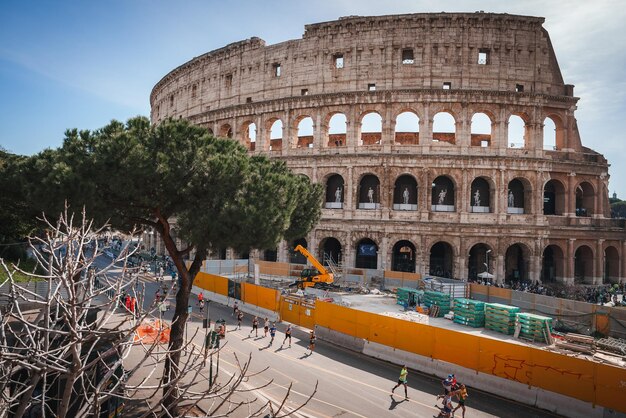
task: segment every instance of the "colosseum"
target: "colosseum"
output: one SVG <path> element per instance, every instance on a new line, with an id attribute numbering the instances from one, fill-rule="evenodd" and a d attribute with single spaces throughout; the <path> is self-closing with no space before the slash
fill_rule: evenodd
<path id="1" fill-rule="evenodd" d="M 573 86 L 564 82 L 543 18 L 479 12 L 393 15 L 373 17 L 349 16 L 335 21 L 306 25 L 303 38 L 270 45 L 255 37 L 201 55 L 176 68 L 160 80 L 151 92 L 151 119 L 155 124 L 167 118 L 185 118 L 208 129 L 217 136 L 233 138 L 248 147 L 249 152 L 283 160 L 296 172 L 326 186 L 321 220 L 308 236 L 294 242 L 282 242 L 277 249 L 253 251 L 259 259 L 300 262 L 291 250 L 299 241 L 320 257 L 336 260 L 346 269 L 393 270 L 464 279 L 493 276 L 499 282 L 533 281 L 595 284 L 623 281 L 626 273 L 626 238 L 624 220 L 611 219 L 608 200 L 608 162 L 601 154 L 582 145 L 575 117 L 577 100 Z"/>

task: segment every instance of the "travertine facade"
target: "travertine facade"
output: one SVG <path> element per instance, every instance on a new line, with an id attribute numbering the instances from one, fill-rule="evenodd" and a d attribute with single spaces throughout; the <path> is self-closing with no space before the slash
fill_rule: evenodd
<path id="1" fill-rule="evenodd" d="M 306 239 L 308 248 L 321 257 L 326 254 L 350 267 L 413 271 L 468 279 L 487 270 L 499 280 L 534 280 L 597 283 L 622 280 L 626 274 L 626 237 L 623 221 L 610 219 L 608 200 L 608 163 L 602 155 L 582 146 L 574 115 L 577 101 L 571 85 L 565 85 L 542 18 L 484 13 L 441 13 L 347 18 L 306 26 L 303 38 L 268 46 L 258 37 L 235 43 L 195 58 L 169 73 L 155 87 L 151 95 L 152 121 L 183 117 L 212 130 L 216 135 L 233 137 L 255 152 L 285 160 L 291 168 L 328 187 L 322 220 Z M 549 122 L 555 131 L 549 147 L 544 142 L 544 126 Z M 475 132 L 473 121 L 486 120 L 491 132 Z M 278 259 L 287 262 L 290 243 L 281 244 Z M 438 129 L 444 119 L 453 120 L 452 129 Z M 513 124 L 519 123 L 523 133 L 513 137 Z M 312 124 L 313 132 L 303 132 L 306 124 Z M 411 128 L 400 120 L 412 121 Z"/>

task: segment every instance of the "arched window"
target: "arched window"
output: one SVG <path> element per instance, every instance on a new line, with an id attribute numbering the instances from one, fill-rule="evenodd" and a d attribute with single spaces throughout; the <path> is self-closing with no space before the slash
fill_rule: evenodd
<path id="1" fill-rule="evenodd" d="M 380 209 L 380 183 L 378 178 L 375 175 L 369 174 L 362 177 L 359 186 L 358 203 L 357 209 Z"/>
<path id="2" fill-rule="evenodd" d="M 417 211 L 417 182 L 411 175 L 403 175 L 398 177 L 394 185 L 393 204 L 393 210 L 404 210 Z"/>
<path id="3" fill-rule="evenodd" d="M 454 184 L 450 178 L 446 176 L 439 176 L 432 182 L 431 203 L 431 211 L 438 212 L 455 212 L 455 189 Z"/>
<path id="4" fill-rule="evenodd" d="M 456 143 L 456 124 L 453 115 L 447 112 L 440 112 L 435 115 L 433 119 L 432 136 L 433 142 L 440 142 L 454 144 Z"/>
<path id="5" fill-rule="evenodd" d="M 370 112 L 363 116 L 361 120 L 361 145 L 375 145 L 381 143 L 382 133 L 382 117 L 378 113 L 374 112 Z"/>
<path id="6" fill-rule="evenodd" d="M 267 249 L 269 250 L 265 250 L 263 254 L 263 260 L 265 261 L 276 262 L 277 260 L 277 256 L 278 252 L 277 249 Z"/>
<path id="7" fill-rule="evenodd" d="M 410 111 L 406 111 L 399 114 L 396 119 L 395 130 L 395 143 L 405 145 L 419 145 L 419 120 L 418 115 Z"/>
<path id="8" fill-rule="evenodd" d="M 473 245 L 469 252 L 468 265 L 468 280 L 478 280 L 491 282 L 494 277 L 493 260 L 495 260 L 495 255 L 492 250 L 487 244 L 481 243 Z"/>
<path id="9" fill-rule="evenodd" d="M 528 281 L 530 254 L 529 250 L 525 245 L 517 243 L 510 246 L 507 250 L 505 256 L 505 281 L 514 286 L 518 286 Z"/>
<path id="10" fill-rule="evenodd" d="M 574 269 L 574 279 L 575 283 L 593 283 L 594 263 L 593 251 L 587 245 L 582 245 L 575 250 Z"/>
<path id="11" fill-rule="evenodd" d="M 548 181 L 544 187 L 544 207 L 543 211 L 544 215 L 563 215 L 565 207 L 564 202 L 565 191 L 563 184 L 559 181 L 555 179 Z"/>
<path id="12" fill-rule="evenodd" d="M 483 178 L 477 178 L 472 182 L 471 189 L 471 194 L 470 198 L 471 206 L 471 212 L 478 213 L 487 213 L 491 212 L 491 193 L 490 186 L 487 180 Z"/>
<path id="13" fill-rule="evenodd" d="M 511 115 L 509 119 L 508 128 L 508 143 L 510 148 L 525 148 L 526 144 L 526 124 L 524 120 L 520 116 L 516 115 Z"/>
<path id="14" fill-rule="evenodd" d="M 454 253 L 451 245 L 445 242 L 438 242 L 432 246 L 430 250 L 430 261 L 429 274 L 440 277 L 450 278 L 454 277 L 453 265 Z"/>
<path id="15" fill-rule="evenodd" d="M 477 113 L 472 116 L 471 125 L 471 146 L 484 147 L 491 147 L 492 127 L 492 122 L 488 115 L 484 113 Z"/>
<path id="16" fill-rule="evenodd" d="M 282 121 L 280 119 L 276 119 L 272 121 L 271 120 L 271 124 L 269 128 L 270 136 L 270 141 L 269 150 L 272 151 L 272 150 L 276 151 L 282 149 L 283 125 Z"/>
<path id="17" fill-rule="evenodd" d="M 543 127 L 543 150 L 557 150 L 556 139 L 556 125 L 554 121 L 549 117 L 544 120 Z"/>
<path id="18" fill-rule="evenodd" d="M 313 119 L 307 116 L 301 118 L 298 123 L 297 140 L 295 146 L 297 148 L 313 148 L 314 132 L 314 128 Z"/>
<path id="19" fill-rule="evenodd" d="M 246 148 L 251 151 L 255 151 L 256 147 L 256 135 L 257 131 L 256 124 L 252 122 L 244 124 L 245 144 Z"/>
<path id="20" fill-rule="evenodd" d="M 411 272 L 415 272 L 416 250 L 414 245 L 409 241 L 405 240 L 401 240 L 394 245 L 392 255 L 392 271 Z"/>
<path id="21" fill-rule="evenodd" d="M 541 280 L 545 283 L 549 283 L 562 282 L 564 277 L 564 271 L 565 265 L 564 258 L 564 254 L 561 248 L 556 245 L 549 245 L 543 250 L 542 263 Z"/>
<path id="22" fill-rule="evenodd" d="M 582 182 L 577 186 L 575 191 L 576 209 L 576 216 L 586 217 L 590 216 L 595 213 L 594 208 L 595 199 L 595 195 L 593 187 L 590 183 L 586 182 Z"/>
<path id="23" fill-rule="evenodd" d="M 603 284 L 613 283 L 619 283 L 619 279 L 620 261 L 618 250 L 612 246 L 608 246 L 605 250 L 605 258 Z"/>
<path id="24" fill-rule="evenodd" d="M 346 116 L 342 113 L 336 113 L 332 115 L 329 121 L 328 128 L 328 147 L 338 147 L 346 145 L 347 131 L 347 120 Z"/>
<path id="25" fill-rule="evenodd" d="M 335 174 L 329 177 L 326 183 L 326 197 L 325 208 L 332 209 L 339 209 L 343 208 L 343 203 L 345 200 L 345 192 L 344 181 L 341 175 Z"/>
<path id="26" fill-rule="evenodd" d="M 233 136 L 233 132 L 232 128 L 229 124 L 225 124 L 221 126 L 220 130 L 220 134 L 219 136 L 223 138 L 232 138 Z"/>
<path id="27" fill-rule="evenodd" d="M 321 252 L 323 256 L 321 261 L 324 265 L 328 265 L 335 266 L 341 264 L 343 255 L 342 250 L 342 245 L 336 238 L 332 237 L 328 237 L 323 239 L 320 245 Z"/>
<path id="28" fill-rule="evenodd" d="M 356 256 L 355 267 L 358 268 L 373 269 L 377 269 L 378 247 L 375 242 L 368 238 L 360 240 L 357 244 L 356 249 Z"/>
<path id="29" fill-rule="evenodd" d="M 529 187 L 525 186 L 524 182 L 519 179 L 514 179 L 509 182 L 507 192 L 507 213 L 512 214 L 522 214 L 526 213 L 526 200 L 530 198 Z"/>

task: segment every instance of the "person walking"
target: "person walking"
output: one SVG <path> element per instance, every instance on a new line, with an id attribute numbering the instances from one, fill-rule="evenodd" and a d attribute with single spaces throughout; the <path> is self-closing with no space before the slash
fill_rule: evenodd
<path id="1" fill-rule="evenodd" d="M 238 329 L 241 329 L 241 324 L 244 317 L 243 311 L 239 310 L 237 315 L 238 325 Z"/>
<path id="2" fill-rule="evenodd" d="M 269 345 L 271 346 L 274 340 L 276 333 L 276 327 L 275 323 L 273 323 L 269 330 L 271 339 Z"/>
<path id="3" fill-rule="evenodd" d="M 255 332 L 255 336 L 258 337 L 258 329 L 259 321 L 257 316 L 254 316 L 253 320 L 252 321 L 252 330 L 251 330 L 249 335 L 251 335 L 253 331 Z"/>
<path id="4" fill-rule="evenodd" d="M 465 413 L 466 409 L 465 406 L 465 402 L 468 396 L 467 390 L 465 385 L 464 384 L 460 384 L 459 389 L 453 393 L 458 397 L 458 404 L 452 411 L 452 416 L 460 407 L 462 410 L 462 418 L 464 418 Z"/>
<path id="5" fill-rule="evenodd" d="M 408 390 L 407 383 L 408 371 L 406 365 L 403 365 L 400 374 L 398 381 L 398 382 L 392 389 L 392 394 L 394 393 L 395 389 L 402 385 L 404 386 L 405 395 L 405 399 L 408 399 Z"/>
<path id="6" fill-rule="evenodd" d="M 310 350 L 311 354 L 313 353 L 315 346 L 316 338 L 315 333 L 312 329 L 312 331 L 310 331 L 309 341 L 310 339 L 309 346 L 308 345 L 307 349 Z"/>
<path id="7" fill-rule="evenodd" d="M 264 339 L 267 335 L 269 330 L 269 323 L 270 325 L 268 318 L 266 317 L 264 321 Z"/>
<path id="8" fill-rule="evenodd" d="M 288 338 L 289 340 L 289 349 L 291 346 L 292 330 L 292 326 L 293 325 L 289 324 L 285 332 L 285 337 L 282 343 L 281 344 L 281 348 L 287 340 Z"/>

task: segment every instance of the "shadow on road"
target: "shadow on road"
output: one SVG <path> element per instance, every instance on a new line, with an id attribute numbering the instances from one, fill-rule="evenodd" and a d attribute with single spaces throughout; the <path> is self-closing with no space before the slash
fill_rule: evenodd
<path id="1" fill-rule="evenodd" d="M 391 403 L 389 407 L 389 410 L 393 410 L 394 409 L 400 404 L 409 400 L 405 398 L 399 401 L 396 401 L 393 395 L 393 394 L 390 395 L 391 401 Z"/>

